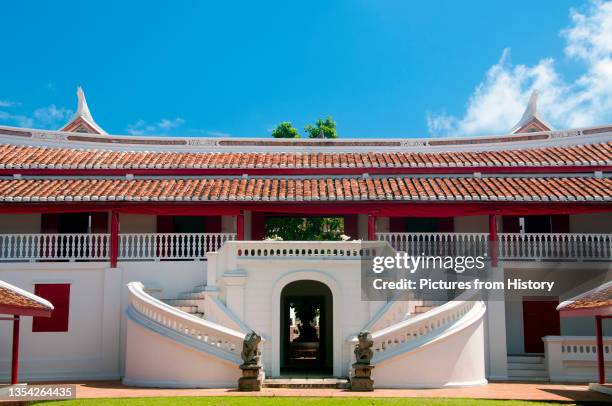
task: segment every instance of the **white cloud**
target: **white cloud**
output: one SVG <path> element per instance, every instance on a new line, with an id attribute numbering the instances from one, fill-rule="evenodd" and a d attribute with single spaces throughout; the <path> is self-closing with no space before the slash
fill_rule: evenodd
<path id="1" fill-rule="evenodd" d="M 555 127 L 566 128 L 595 125 L 612 121 L 612 1 L 592 0 L 584 11 L 570 9 L 571 26 L 560 33 L 565 41 L 565 55 L 571 60 L 578 63 L 583 70 L 576 80 L 568 81 L 557 71 L 553 58 L 544 58 L 532 66 L 511 63 L 509 50 L 505 48 L 499 61 L 488 70 L 483 80 L 475 89 L 468 101 L 465 113 L 460 117 L 439 113 L 427 112 L 427 124 L 431 135 L 454 135 L 508 132 L 521 116 L 531 92 L 536 88 L 539 92 L 539 109 L 544 118 Z"/>
<path id="2" fill-rule="evenodd" d="M 18 106 L 21 104 L 16 102 L 5 100 L 0 100 L 0 107 L 11 107 Z"/>
<path id="3" fill-rule="evenodd" d="M 136 135 L 160 135 L 167 134 L 168 132 L 181 126 L 185 123 L 185 120 L 179 117 L 171 119 L 162 118 L 159 122 L 155 123 L 148 123 L 143 120 L 139 120 L 132 124 L 128 125 L 127 130 L 129 134 Z"/>
<path id="4" fill-rule="evenodd" d="M 42 128 L 51 128 L 55 129 L 63 124 L 71 117 L 73 113 L 71 110 L 64 108 L 59 108 L 53 104 L 34 110 L 33 114 L 34 122 L 38 124 Z"/>
<path id="5" fill-rule="evenodd" d="M 10 125 L 15 125 L 20 127 L 50 129 L 57 129 L 68 120 L 72 114 L 71 110 L 64 108 L 59 108 L 53 104 L 48 106 L 35 109 L 31 114 L 17 113 L 4 110 L 0 110 L 0 122 Z M 0 107 L 7 108 L 21 106 L 21 103 L 16 102 L 0 101 Z"/>

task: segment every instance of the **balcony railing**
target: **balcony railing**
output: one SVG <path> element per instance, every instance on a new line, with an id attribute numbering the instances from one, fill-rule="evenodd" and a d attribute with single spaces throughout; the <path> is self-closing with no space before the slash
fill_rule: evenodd
<path id="1" fill-rule="evenodd" d="M 497 235 L 497 252 L 499 260 L 514 261 L 523 260 L 578 261 L 612 261 L 612 234 L 504 234 Z M 111 254 L 111 240 L 109 234 L 0 234 L 0 261 L 108 261 Z M 237 239 L 234 233 L 170 233 L 164 234 L 144 233 L 140 234 L 120 234 L 118 241 L 118 259 L 126 261 L 137 260 L 204 260 L 207 253 L 217 251 L 225 242 Z M 454 256 L 461 255 L 482 255 L 489 250 L 488 233 L 377 233 L 378 240 L 387 242 L 395 249 L 413 255 Z M 244 241 L 236 253 L 237 257 L 352 257 L 372 254 L 362 251 L 368 247 L 355 241 L 343 242 L 302 242 Z"/>
<path id="2" fill-rule="evenodd" d="M 110 257 L 110 234 L 0 234 L 0 261 L 108 261 Z M 206 258 L 206 252 L 218 250 L 226 241 L 235 239 L 236 235 L 232 233 L 178 233 L 174 234 L 119 234 L 119 260 L 158 260 L 162 259 L 199 260 Z"/>
<path id="3" fill-rule="evenodd" d="M 420 255 L 435 256 L 449 256 L 468 255 L 477 256 L 488 252 L 488 233 L 377 233 L 378 240 L 385 241 L 389 243 L 395 250 L 404 252 L 416 256 Z"/>
<path id="4" fill-rule="evenodd" d="M 519 260 L 607 261 L 612 260 L 612 234 L 552 234 L 534 234 L 505 233 L 497 235 L 497 255 L 500 260 L 514 261 Z M 377 238 L 390 244 L 396 250 L 406 252 L 410 255 L 481 255 L 489 251 L 488 233 L 377 233 Z"/>
<path id="5" fill-rule="evenodd" d="M 171 259 L 191 259 L 200 260 L 205 258 L 207 252 L 216 251 L 227 241 L 236 240 L 236 234 L 232 233 L 160 233 L 156 234 L 120 234 L 119 239 L 119 252 L 118 259 L 123 260 Z"/>
<path id="6" fill-rule="evenodd" d="M 73 261 L 77 260 L 100 261 L 108 260 L 110 235 L 106 234 L 0 234 L 0 260 L 9 261 L 64 260 Z"/>

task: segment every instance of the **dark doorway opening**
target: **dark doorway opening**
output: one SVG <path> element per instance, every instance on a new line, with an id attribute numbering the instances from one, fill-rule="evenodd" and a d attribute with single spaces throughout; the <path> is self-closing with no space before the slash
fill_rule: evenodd
<path id="1" fill-rule="evenodd" d="M 286 376 L 319 377 L 332 375 L 333 367 L 333 300 L 331 291 L 326 285 L 320 282 L 309 280 L 303 280 L 288 284 L 281 292 L 281 375 Z"/>

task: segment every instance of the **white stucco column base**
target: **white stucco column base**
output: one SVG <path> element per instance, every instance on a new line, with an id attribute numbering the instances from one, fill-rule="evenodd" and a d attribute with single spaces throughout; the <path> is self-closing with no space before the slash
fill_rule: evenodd
<path id="1" fill-rule="evenodd" d="M 496 380 L 508 380 L 507 351 L 505 303 L 504 298 L 504 292 L 492 293 L 492 298 L 486 302 L 487 307 L 486 320 L 487 358 L 487 375 L 489 379 Z M 490 267 L 490 280 L 504 282 L 504 271 L 502 267 Z"/>

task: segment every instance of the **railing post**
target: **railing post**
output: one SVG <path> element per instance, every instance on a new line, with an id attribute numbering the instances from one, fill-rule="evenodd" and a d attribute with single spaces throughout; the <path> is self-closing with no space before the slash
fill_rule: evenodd
<path id="1" fill-rule="evenodd" d="M 368 214 L 368 240 L 372 241 L 376 240 L 376 218 L 375 214 Z"/>
<path id="2" fill-rule="evenodd" d="M 14 315 L 13 323 L 12 352 L 11 377 L 11 385 L 15 385 L 18 383 L 19 345 L 19 338 L 20 316 L 18 315 Z"/>
<path id="3" fill-rule="evenodd" d="M 498 262 L 497 238 L 497 216 L 494 214 L 489 214 L 489 248 L 491 259 L 491 263 L 492 267 L 496 267 Z"/>
<path id="4" fill-rule="evenodd" d="M 236 216 L 237 234 L 237 240 L 241 240 L 240 241 L 244 240 L 244 211 L 240 210 L 239 214 Z"/>
<path id="5" fill-rule="evenodd" d="M 119 248 L 119 213 L 115 211 L 111 211 L 111 223 L 110 246 L 110 264 L 111 268 L 117 268 L 117 263 Z"/>
<path id="6" fill-rule="evenodd" d="M 597 358 L 598 376 L 599 384 L 605 384 L 605 374 L 604 351 L 603 340 L 602 317 L 600 316 L 595 316 L 596 326 L 596 352 Z"/>

